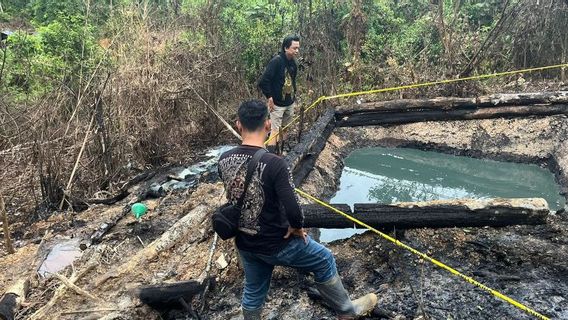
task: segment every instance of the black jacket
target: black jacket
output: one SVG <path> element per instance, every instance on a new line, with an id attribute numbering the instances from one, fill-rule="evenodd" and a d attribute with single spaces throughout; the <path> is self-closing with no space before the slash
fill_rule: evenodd
<path id="1" fill-rule="evenodd" d="M 259 81 L 258 85 L 267 99 L 268 98 L 272 97 L 274 102 L 278 106 L 288 106 L 295 102 L 296 85 L 297 65 L 294 59 L 290 60 L 286 58 L 285 53 L 280 53 L 271 59 Z M 289 81 L 287 84 L 286 79 L 289 74 Z"/>

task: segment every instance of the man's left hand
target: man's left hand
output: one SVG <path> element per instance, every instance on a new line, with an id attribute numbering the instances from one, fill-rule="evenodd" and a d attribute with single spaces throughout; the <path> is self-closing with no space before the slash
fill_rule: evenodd
<path id="1" fill-rule="evenodd" d="M 297 228 L 288 227 L 288 229 L 287 234 L 283 237 L 286 239 L 287 239 L 292 235 L 294 236 L 301 237 L 307 245 L 308 242 L 307 233 L 303 228 L 295 229 Z"/>

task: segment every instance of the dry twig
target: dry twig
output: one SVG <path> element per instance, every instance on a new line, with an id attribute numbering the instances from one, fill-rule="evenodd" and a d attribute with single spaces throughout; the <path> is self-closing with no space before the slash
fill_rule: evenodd
<path id="1" fill-rule="evenodd" d="M 99 298 L 94 296 L 88 292 L 73 283 L 68 279 L 64 276 L 58 273 L 53 273 L 52 275 L 56 277 L 58 279 L 66 286 L 74 291 L 79 294 L 87 297 L 97 302 L 101 302 L 103 300 Z"/>

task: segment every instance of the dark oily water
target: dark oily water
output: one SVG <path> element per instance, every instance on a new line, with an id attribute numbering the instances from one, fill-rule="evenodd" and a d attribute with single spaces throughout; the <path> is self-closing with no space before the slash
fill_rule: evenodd
<path id="1" fill-rule="evenodd" d="M 331 203 L 346 203 L 352 206 L 355 203 L 388 203 L 414 201 L 427 201 L 441 199 L 471 198 L 475 199 L 496 198 L 522 198 L 535 197 L 544 198 L 548 203 L 552 211 L 564 208 L 565 200 L 560 194 L 560 189 L 551 172 L 536 165 L 530 165 L 471 158 L 404 148 L 367 148 L 354 151 L 345 160 L 345 167 L 341 176 L 339 189 Z M 351 236 L 356 232 L 351 229 L 322 229 L 320 241 L 327 242 Z"/>

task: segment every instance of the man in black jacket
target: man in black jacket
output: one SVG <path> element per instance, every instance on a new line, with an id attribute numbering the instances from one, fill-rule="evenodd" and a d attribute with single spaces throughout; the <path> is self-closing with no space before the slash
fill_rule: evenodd
<path id="1" fill-rule="evenodd" d="M 277 138 L 270 139 L 268 144 L 269 149 L 274 148 L 278 140 L 283 140 L 279 133 L 281 127 L 286 126 L 292 119 L 294 112 L 296 88 L 297 65 L 294 58 L 299 54 L 300 40 L 298 36 L 294 35 L 289 35 L 283 39 L 280 53 L 272 58 L 268 64 L 259 82 L 259 87 L 268 100 L 267 102 L 270 112 L 270 116 L 272 124 L 270 133 L 272 137 L 278 134 Z"/>
<path id="2" fill-rule="evenodd" d="M 272 272 L 275 265 L 292 267 L 307 272 L 313 273 L 317 288 L 324 299 L 338 314 L 339 319 L 353 319 L 372 310 L 377 302 L 376 294 L 370 293 L 352 302 L 338 275 L 335 260 L 330 250 L 310 238 L 303 228 L 304 217 L 297 199 L 289 170 L 286 161 L 275 154 L 266 153 L 259 159 L 245 194 L 239 224 L 239 231 L 235 239 L 236 244 L 245 274 L 245 283 L 242 300 L 242 312 L 245 320 L 260 320 L 263 306 L 269 289 Z M 241 145 L 221 155 L 218 168 L 226 190 L 228 200 L 235 204 L 242 195 L 248 163 L 259 149 L 264 147 L 264 140 L 271 126 L 266 104 L 258 100 L 243 102 L 239 108 L 237 126 L 243 136 Z"/>

